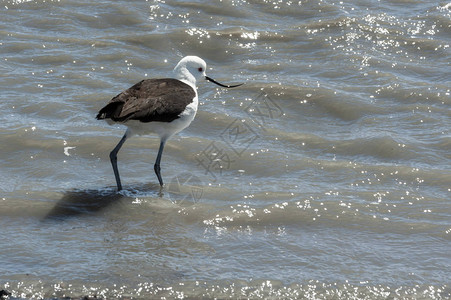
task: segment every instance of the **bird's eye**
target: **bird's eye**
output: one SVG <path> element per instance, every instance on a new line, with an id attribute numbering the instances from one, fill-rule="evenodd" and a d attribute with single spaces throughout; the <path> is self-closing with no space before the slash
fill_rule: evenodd
<path id="1" fill-rule="evenodd" d="M 203 72 L 203 68 L 201 67 L 199 67 L 198 70 L 199 72 Z"/>

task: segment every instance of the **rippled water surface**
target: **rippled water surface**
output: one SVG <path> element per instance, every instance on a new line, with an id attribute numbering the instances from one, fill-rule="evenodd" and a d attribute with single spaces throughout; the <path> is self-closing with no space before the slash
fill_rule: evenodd
<path id="1" fill-rule="evenodd" d="M 451 299 L 451 190 L 450 3 L 430 1 L 169 1 L 7 1 L 0 2 L 0 235 L 0 289 L 12 299 L 81 297 L 116 298 L 183 298 L 436 299 Z M 125 127 L 95 120 L 96 113 L 116 94 L 145 78 L 170 76 L 174 65 L 185 55 L 198 55 L 208 62 L 208 75 L 224 83 L 246 83 L 242 87 L 226 90 L 206 82 L 198 82 L 200 108 L 192 125 L 167 143 L 162 162 L 162 174 L 166 184 L 161 192 L 152 167 L 160 144 L 156 135 L 129 138 L 119 154 L 119 166 L 125 191 L 118 193 L 108 155 L 124 133 Z"/>

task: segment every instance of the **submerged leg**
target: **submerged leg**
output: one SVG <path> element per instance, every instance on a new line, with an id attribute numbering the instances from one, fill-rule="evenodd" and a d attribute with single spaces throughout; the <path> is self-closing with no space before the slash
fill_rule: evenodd
<path id="1" fill-rule="evenodd" d="M 163 181 L 160 172 L 161 168 L 160 167 L 160 163 L 162 154 L 166 140 L 161 139 L 160 145 L 157 157 L 155 162 L 154 169 L 159 181 L 161 188 L 163 185 Z"/>
<path id="2" fill-rule="evenodd" d="M 122 187 L 118 170 L 117 165 L 117 154 L 126 140 L 128 136 L 128 130 L 124 135 L 120 141 L 116 146 L 111 152 L 110 154 L 110 158 L 112 165 L 114 173 L 116 180 L 118 191 L 122 190 Z"/>

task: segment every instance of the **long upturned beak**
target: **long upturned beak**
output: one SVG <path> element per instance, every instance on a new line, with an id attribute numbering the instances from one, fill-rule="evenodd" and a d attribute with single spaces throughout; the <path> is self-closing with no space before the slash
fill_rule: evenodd
<path id="1" fill-rule="evenodd" d="M 207 76 L 205 76 L 205 78 L 206 80 L 216 84 L 222 87 L 227 88 L 232 88 L 240 86 L 244 84 L 245 83 L 234 85 L 225 85 L 218 82 Z"/>

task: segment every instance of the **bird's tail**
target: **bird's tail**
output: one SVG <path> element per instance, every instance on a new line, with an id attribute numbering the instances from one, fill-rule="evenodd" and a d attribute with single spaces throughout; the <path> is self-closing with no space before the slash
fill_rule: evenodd
<path id="1" fill-rule="evenodd" d="M 100 110 L 96 117 L 97 120 L 110 119 L 114 120 L 117 118 L 121 111 L 123 104 L 122 102 L 113 102 L 109 103 L 104 107 Z"/>

